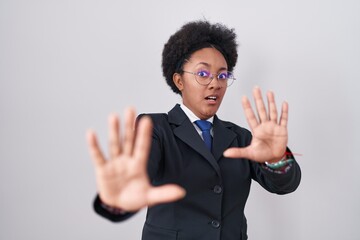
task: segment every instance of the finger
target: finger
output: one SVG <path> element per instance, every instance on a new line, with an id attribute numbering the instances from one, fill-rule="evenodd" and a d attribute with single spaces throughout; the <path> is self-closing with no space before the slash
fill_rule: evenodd
<path id="1" fill-rule="evenodd" d="M 264 122 L 264 121 L 268 120 L 265 105 L 262 96 L 261 91 L 259 87 L 255 87 L 253 90 L 253 95 L 255 102 L 256 107 L 259 119 L 260 122 Z"/>
<path id="2" fill-rule="evenodd" d="M 247 97 L 245 96 L 243 96 L 242 99 L 242 104 L 247 121 L 251 129 L 254 129 L 258 124 L 258 120 L 257 120 L 253 110 L 249 101 Z"/>
<path id="3" fill-rule="evenodd" d="M 135 111 L 133 108 L 129 108 L 125 110 L 125 133 L 123 149 L 123 153 L 126 155 L 131 155 L 133 151 L 135 135 L 134 123 L 135 121 Z"/>
<path id="4" fill-rule="evenodd" d="M 274 93 L 271 91 L 270 90 L 267 94 L 268 105 L 269 113 L 269 119 L 274 122 L 277 123 L 277 114 L 278 116 L 275 100 Z"/>
<path id="5" fill-rule="evenodd" d="M 158 204 L 163 203 L 173 202 L 182 198 L 186 195 L 186 191 L 181 187 L 175 184 L 167 184 L 165 185 L 151 188 L 148 193 L 148 203 L 146 203 L 150 206 Z"/>
<path id="6" fill-rule="evenodd" d="M 134 155 L 135 159 L 139 160 L 144 166 L 146 166 L 146 162 L 148 157 L 151 145 L 152 125 L 152 123 L 150 117 L 146 116 L 145 116 L 140 119 L 140 120 L 137 131 L 136 136 L 134 151 Z"/>
<path id="7" fill-rule="evenodd" d="M 99 145 L 95 134 L 92 130 L 88 130 L 87 133 L 87 141 L 90 155 L 95 165 L 96 166 L 100 166 L 104 165 L 106 161 L 102 152 L 99 147 Z"/>
<path id="8" fill-rule="evenodd" d="M 109 117 L 109 147 L 110 159 L 113 159 L 117 157 L 121 152 L 120 133 L 119 123 L 119 119 L 115 114 L 111 114 Z"/>
<path id="9" fill-rule="evenodd" d="M 288 114 L 289 116 L 288 109 L 288 104 L 287 102 L 283 102 L 282 106 L 282 110 L 280 120 L 280 125 L 286 127 L 287 127 L 288 119 Z"/>
<path id="10" fill-rule="evenodd" d="M 230 148 L 224 151 L 223 155 L 224 157 L 233 158 L 246 158 L 251 159 L 251 152 L 250 152 L 248 147 L 243 148 L 233 147 L 234 148 Z"/>

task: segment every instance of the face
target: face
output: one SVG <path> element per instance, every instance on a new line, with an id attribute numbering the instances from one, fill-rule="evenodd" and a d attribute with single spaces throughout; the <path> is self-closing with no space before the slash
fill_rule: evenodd
<path id="1" fill-rule="evenodd" d="M 183 104 L 191 110 L 195 115 L 201 119 L 207 119 L 215 115 L 221 103 L 227 89 L 227 85 L 219 81 L 216 77 L 218 74 L 227 70 L 227 64 L 225 58 L 219 51 L 214 48 L 203 48 L 193 53 L 189 59 L 185 63 L 183 67 L 184 73 L 180 74 L 176 72 L 173 77 L 174 82 L 182 94 Z M 191 72 L 196 73 L 202 71 L 213 74 L 214 78 L 209 85 L 201 85 L 196 81 L 195 76 L 186 72 Z"/>

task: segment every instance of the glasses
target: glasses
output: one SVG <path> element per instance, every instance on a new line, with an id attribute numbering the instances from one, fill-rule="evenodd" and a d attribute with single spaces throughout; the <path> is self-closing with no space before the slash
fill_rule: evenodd
<path id="1" fill-rule="evenodd" d="M 202 70 L 195 72 L 191 72 L 182 70 L 182 72 L 194 75 L 196 80 L 198 84 L 205 86 L 209 85 L 215 77 L 216 76 L 216 78 L 222 86 L 223 85 L 227 85 L 227 87 L 231 86 L 236 79 L 233 75 L 233 73 L 227 71 L 221 72 L 216 75 L 216 74 L 213 74 L 208 71 L 204 70 Z"/>

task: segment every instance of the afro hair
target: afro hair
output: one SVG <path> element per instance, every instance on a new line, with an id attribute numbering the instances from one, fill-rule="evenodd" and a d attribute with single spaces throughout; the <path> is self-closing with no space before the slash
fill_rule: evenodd
<path id="1" fill-rule="evenodd" d="M 181 29 L 171 36 L 165 45 L 162 54 L 162 71 L 167 83 L 175 93 L 181 94 L 173 81 L 173 73 L 182 73 L 182 69 L 185 59 L 188 59 L 192 53 L 203 48 L 213 47 L 222 53 L 227 63 L 229 71 L 232 71 L 236 64 L 237 58 L 238 57 L 237 50 L 236 36 L 234 29 L 230 29 L 220 23 L 212 24 L 207 21 L 193 21 L 195 22 L 190 22 L 182 26 Z"/>

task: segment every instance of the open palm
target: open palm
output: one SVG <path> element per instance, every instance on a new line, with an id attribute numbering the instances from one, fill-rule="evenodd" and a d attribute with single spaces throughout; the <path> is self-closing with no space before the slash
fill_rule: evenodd
<path id="1" fill-rule="evenodd" d="M 96 135 L 93 131 L 88 131 L 87 137 L 90 154 L 94 162 L 98 192 L 102 202 L 109 206 L 127 211 L 135 211 L 147 206 L 178 200 L 185 195 L 185 191 L 179 186 L 172 184 L 157 187 L 153 187 L 150 183 L 146 169 L 151 143 L 152 125 L 151 121 L 148 117 L 144 117 L 140 120 L 136 134 L 134 126 L 135 118 L 135 113 L 133 109 L 127 109 L 125 116 L 125 131 L 123 140 L 120 136 L 120 127 L 119 120 L 115 115 L 111 115 L 109 119 L 109 159 L 105 158 L 99 146 Z"/>
<path id="2" fill-rule="evenodd" d="M 288 104 L 285 102 L 283 103 L 279 120 L 275 102 L 274 95 L 271 91 L 267 93 L 268 105 L 268 111 L 267 111 L 262 97 L 261 90 L 256 86 L 253 91 L 258 118 L 256 118 L 255 114 L 247 97 L 243 97 L 242 103 L 248 123 L 252 132 L 252 140 L 249 146 L 242 148 L 232 148 L 228 149 L 224 152 L 224 156 L 235 158 L 247 158 L 259 162 L 270 162 L 268 163 L 279 161 L 283 156 L 285 152 L 288 139 L 287 123 L 288 119 Z"/>

